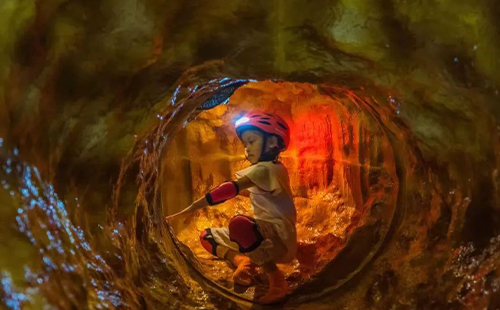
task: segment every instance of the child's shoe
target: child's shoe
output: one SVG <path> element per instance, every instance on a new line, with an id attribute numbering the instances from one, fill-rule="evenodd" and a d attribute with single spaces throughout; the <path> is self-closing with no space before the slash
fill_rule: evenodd
<path id="1" fill-rule="evenodd" d="M 248 257 L 244 255 L 236 255 L 234 258 L 233 264 L 237 267 L 233 274 L 233 281 L 238 284 L 244 286 L 250 286 L 252 283 L 254 274 L 256 274 L 256 265 L 252 263 Z"/>
<path id="2" fill-rule="evenodd" d="M 267 274 L 269 282 L 269 289 L 267 293 L 263 297 L 259 299 L 259 302 L 263 304 L 269 304 L 277 302 L 284 298 L 288 294 L 290 290 L 287 282 L 282 272 L 278 269 L 274 271 Z"/>

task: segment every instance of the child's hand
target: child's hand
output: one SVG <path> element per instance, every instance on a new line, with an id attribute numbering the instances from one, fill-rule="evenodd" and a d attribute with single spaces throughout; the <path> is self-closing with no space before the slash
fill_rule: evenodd
<path id="1" fill-rule="evenodd" d="M 167 220 L 169 221 L 173 221 L 175 219 L 180 217 L 184 214 L 186 213 L 180 212 L 173 214 L 166 217 Z"/>
<path id="2" fill-rule="evenodd" d="M 184 221 L 186 220 L 188 215 L 192 213 L 190 210 L 191 205 L 190 207 L 184 210 L 166 217 L 167 221 L 171 221 L 175 220 L 184 219 Z"/>
<path id="3" fill-rule="evenodd" d="M 172 215 L 166 217 L 166 220 L 171 221 L 178 218 L 179 217 L 184 218 L 184 222 L 186 222 L 187 216 L 187 215 L 191 214 L 197 210 L 202 208 L 206 206 L 207 205 L 205 197 L 203 197 L 193 203 L 188 207 L 181 211 Z"/>
<path id="4" fill-rule="evenodd" d="M 175 214 L 171 215 L 170 215 L 166 217 L 167 222 L 168 221 L 172 221 L 175 217 Z"/>

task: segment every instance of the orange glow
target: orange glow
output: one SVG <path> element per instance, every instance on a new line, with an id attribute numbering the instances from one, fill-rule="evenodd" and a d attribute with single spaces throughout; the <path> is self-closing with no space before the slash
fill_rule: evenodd
<path id="1" fill-rule="evenodd" d="M 249 165 L 245 160 L 243 147 L 234 132 L 234 123 L 244 111 L 256 108 L 278 114 L 286 120 L 291 130 L 291 140 L 289 148 L 281 154 L 281 160 L 289 171 L 291 186 L 297 211 L 297 229 L 299 244 L 296 262 L 289 265 L 279 265 L 295 288 L 315 275 L 342 250 L 351 231 L 367 221 L 369 208 L 376 197 L 394 204 L 398 186 L 386 191 L 380 184 L 392 184 L 396 181 L 392 151 L 382 132 L 354 102 L 354 93 L 338 88 L 338 94 L 333 98 L 320 93 L 317 87 L 310 84 L 262 82 L 246 84 L 237 90 L 231 98 L 229 104 L 203 112 L 176 138 L 177 142 L 166 156 L 163 187 L 165 212 L 170 214 L 184 208 L 214 186 L 234 177 L 235 172 Z M 229 287 L 231 271 L 224 262 L 216 260 L 199 245 L 198 234 L 207 227 L 227 227 L 230 218 L 237 213 L 252 215 L 249 199 L 241 195 L 216 207 L 203 210 L 184 223 L 173 223 L 178 239 L 188 246 L 201 263 L 200 267 L 207 276 Z M 370 182 L 370 174 L 377 170 L 378 180 Z M 179 182 L 186 170 L 191 179 Z"/>

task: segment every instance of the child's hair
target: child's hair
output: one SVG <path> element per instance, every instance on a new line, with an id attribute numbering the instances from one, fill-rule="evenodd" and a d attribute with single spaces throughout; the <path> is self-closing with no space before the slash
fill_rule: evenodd
<path id="1" fill-rule="evenodd" d="M 278 143 L 278 145 L 271 148 L 265 153 L 261 154 L 261 159 L 260 157 L 259 161 L 279 161 L 279 156 L 284 149 L 285 149 L 285 145 L 283 139 L 280 137 L 276 135 L 270 134 L 263 132 L 263 149 L 265 148 L 265 144 L 268 138 L 272 136 L 276 136 Z"/>
<path id="2" fill-rule="evenodd" d="M 274 162 L 280 162 L 281 160 L 281 156 L 280 156 L 282 151 L 284 150 L 282 149 L 278 149 L 275 154 L 272 155 L 274 155 L 274 159 L 271 160 Z"/>

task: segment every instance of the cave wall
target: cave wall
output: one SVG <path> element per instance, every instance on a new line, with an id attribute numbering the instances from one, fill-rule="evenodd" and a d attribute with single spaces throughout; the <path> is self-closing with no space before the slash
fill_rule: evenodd
<path id="1" fill-rule="evenodd" d="M 307 215 L 311 222 L 329 218 L 329 209 L 337 207 L 332 196 L 338 192 L 342 197 L 343 203 L 351 208 L 350 217 L 354 211 L 362 215 L 366 209 L 365 204 L 369 198 L 373 200 L 382 184 L 393 186 L 393 191 L 397 194 L 397 180 L 392 149 L 375 120 L 358 108 L 347 90 L 335 99 L 321 94 L 316 86 L 305 84 L 279 83 L 265 82 L 251 83 L 237 90 L 230 100 L 228 105 L 219 106 L 211 110 L 202 112 L 179 132 L 163 160 L 162 198 L 164 211 L 169 214 L 180 211 L 212 188 L 227 180 L 235 178 L 235 172 L 247 166 L 242 144 L 234 133 L 234 123 L 243 112 L 252 108 L 258 108 L 278 114 L 285 118 L 291 128 L 291 145 L 281 156 L 283 162 L 289 171 L 292 190 L 298 209 L 313 209 L 318 211 Z M 395 198 L 382 197 L 389 206 L 395 204 Z M 350 222 L 350 218 L 343 218 L 344 223 Z"/>
<path id="2" fill-rule="evenodd" d="M 402 186 L 400 202 L 407 207 L 399 216 L 385 255 L 377 260 L 353 294 L 365 297 L 369 306 L 380 307 L 397 302 L 408 307 L 422 307 L 442 297 L 429 275 L 443 275 L 439 270 L 453 248 L 470 241 L 487 246 L 490 237 L 498 234 L 499 141 L 498 136 L 500 70 L 499 53 L 499 3 L 494 1 L 425 1 L 421 2 L 340 0 L 307 2 L 261 1 L 249 3 L 242 1 L 213 1 L 202 3 L 179 1 L 108 1 L 104 4 L 93 1 L 33 1 L 5 1 L 0 4 L 0 39 L 4 47 L 0 52 L 0 134 L 5 144 L 18 146 L 22 155 L 34 163 L 62 194 L 76 186 L 84 204 L 98 220 L 107 204 L 123 158 L 144 133 L 160 121 L 156 115 L 168 107 L 179 77 L 195 66 L 214 60 L 223 64 L 191 78 L 200 82 L 222 75 L 262 79 L 275 78 L 292 81 L 345 85 L 376 96 L 381 119 L 391 132 L 391 142 L 401 146 L 395 150 L 400 178 L 415 176 Z M 20 240 L 13 245 L 1 244 L 18 264 L 30 260 L 12 247 L 31 248 L 27 240 Z M 12 227 L 16 214 L 10 211 L 8 216 L 2 218 L 2 227 Z M 429 299 L 419 304 L 411 301 L 423 296 Z M 8 194 L 1 206 L 11 206 Z M 411 231 L 403 231 L 402 226 L 418 227 Z M 403 141 L 405 135 L 412 136 L 411 142 Z M 400 290 L 395 290 L 396 277 Z"/>

